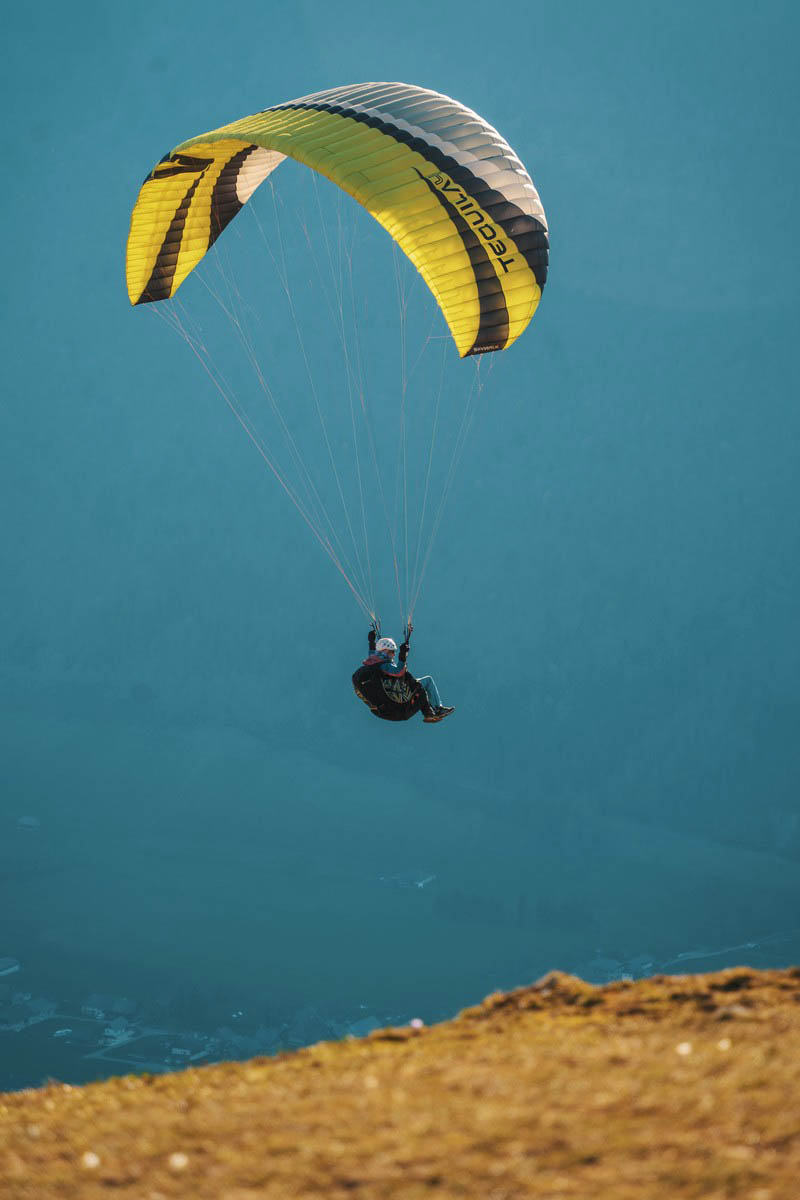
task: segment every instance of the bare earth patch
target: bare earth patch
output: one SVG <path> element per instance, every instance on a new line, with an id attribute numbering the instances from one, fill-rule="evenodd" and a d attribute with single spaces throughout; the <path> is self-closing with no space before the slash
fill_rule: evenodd
<path id="1" fill-rule="evenodd" d="M 800 968 L 762 972 L 741 968 L 703 976 L 658 977 L 597 987 L 556 972 L 530 987 L 491 997 L 452 1021 L 431 1028 L 378 1030 L 365 1039 L 326 1043 L 290 1055 L 217 1065 L 158 1077 L 128 1076 L 82 1087 L 59 1085 L 0 1096 L 0 1193 L 5 1200 L 89 1200 L 110 1196 L 140 1200 L 281 1200 L 308 1197 L 415 1200 L 427 1196 L 507 1200 L 522 1197 L 615 1200 L 731 1200 L 797 1200 L 800 1195 Z"/>

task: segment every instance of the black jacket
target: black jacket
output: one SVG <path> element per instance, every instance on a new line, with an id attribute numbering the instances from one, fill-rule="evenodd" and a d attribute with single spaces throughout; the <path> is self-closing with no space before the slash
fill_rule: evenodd
<path id="1" fill-rule="evenodd" d="M 420 711 L 426 712 L 430 707 L 424 690 L 415 678 L 407 670 L 400 676 L 388 676 L 380 669 L 384 660 L 376 655 L 376 632 L 374 628 L 369 631 L 368 640 L 370 655 L 353 675 L 352 681 L 355 692 L 363 702 L 367 704 L 375 715 L 383 719 L 394 721 L 406 721 Z M 407 640 L 399 647 L 398 662 L 404 666 L 410 651 Z"/>

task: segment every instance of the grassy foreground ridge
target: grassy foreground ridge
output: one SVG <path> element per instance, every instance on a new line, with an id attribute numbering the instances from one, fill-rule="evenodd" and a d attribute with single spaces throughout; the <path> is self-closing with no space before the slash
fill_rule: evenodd
<path id="1" fill-rule="evenodd" d="M 800 968 L 766 971 L 738 968 L 701 976 L 664 976 L 597 987 L 556 972 L 531 986 L 496 995 L 437 1027 L 381 1029 L 364 1039 L 322 1044 L 290 1054 L 151 1077 L 127 1076 L 80 1087 L 60 1085 L 0 1095 L 0 1194 L 7 1200 L 88 1200 L 110 1196 L 140 1200 L 281 1200 L 308 1197 L 416 1200 L 432 1196 L 502 1200 L 526 1197 L 620 1200 L 699 1199 L 797 1200 L 800 1195 Z"/>

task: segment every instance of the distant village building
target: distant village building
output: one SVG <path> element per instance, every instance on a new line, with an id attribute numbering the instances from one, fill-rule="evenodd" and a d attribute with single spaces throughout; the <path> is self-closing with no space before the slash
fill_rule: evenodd
<path id="1" fill-rule="evenodd" d="M 36 833 L 41 828 L 41 823 L 39 819 L 33 816 L 21 816 L 17 822 L 17 827 L 18 831 L 29 834 Z"/>

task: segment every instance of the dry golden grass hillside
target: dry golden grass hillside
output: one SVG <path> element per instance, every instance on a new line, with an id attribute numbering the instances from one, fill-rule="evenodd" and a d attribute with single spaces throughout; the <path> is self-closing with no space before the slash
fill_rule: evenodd
<path id="1" fill-rule="evenodd" d="M 595 987 L 556 973 L 532 986 L 493 997 L 442 1026 L 379 1030 L 364 1040 L 328 1043 L 277 1058 L 217 1065 L 168 1076 L 119 1078 L 79 1088 L 60 1085 L 0 1096 L 0 1194 L 7 1200 L 124 1198 L 128 1200 L 278 1200 L 307 1197 L 416 1200 L 432 1197 L 514 1200 L 517 1196 L 585 1200 L 731 1200 L 797 1200 L 800 1196 L 800 969 L 760 972 L 742 968 L 704 976 L 664 977 Z"/>

